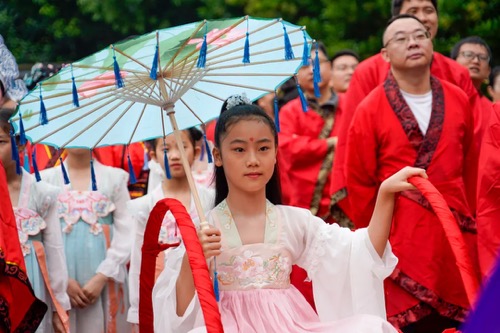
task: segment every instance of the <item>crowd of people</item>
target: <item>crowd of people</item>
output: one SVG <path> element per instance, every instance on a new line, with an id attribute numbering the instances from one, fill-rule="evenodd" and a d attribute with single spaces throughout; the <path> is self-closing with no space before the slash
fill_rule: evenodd
<path id="1" fill-rule="evenodd" d="M 27 322 L 0 311 L 0 333 L 18 325 L 32 332 L 139 332 L 142 249 L 148 218 L 156 203 L 164 198 L 177 198 L 198 228 L 198 235 L 215 286 L 222 323 L 226 332 L 375 332 L 432 333 L 462 326 L 472 306 L 450 242 L 428 200 L 407 181 L 412 177 L 426 177 L 442 195 L 454 217 L 472 263 L 471 274 L 481 284 L 486 283 L 497 260 L 500 237 L 500 66 L 494 66 L 492 50 L 480 36 L 467 36 L 455 44 L 448 57 L 433 50 L 433 40 L 438 32 L 438 5 L 436 0 L 392 0 L 392 15 L 381 38 L 381 52 L 362 61 L 353 50 L 342 50 L 330 57 L 321 41 L 311 52 L 310 61 L 276 91 L 252 103 L 244 94 L 229 96 L 221 108 L 220 117 L 202 128 L 184 129 L 180 135 L 197 189 L 191 188 L 174 134 L 145 142 L 94 149 L 70 148 L 62 150 L 26 142 L 15 132 L 10 121 L 21 98 L 40 81 L 57 73 L 61 66 L 37 63 L 22 83 L 15 60 L 0 37 L 0 123 L 1 193 L 8 192 L 10 200 L 2 200 L 2 236 L 0 240 L 0 267 L 25 267 L 31 290 L 48 307 L 32 306 Z M 156 332 L 206 332 L 206 328 L 186 250 L 171 212 L 164 216 L 158 242 L 181 244 L 160 253 L 156 263 L 153 297 L 154 325 Z M 18 247 L 20 262 L 9 261 L 5 241 Z M 200 228 L 194 189 L 210 227 Z M 0 304 L 15 306 L 5 287 L 0 293 Z M 8 222 L 7 205 L 14 213 L 17 233 Z M 319 63 L 321 82 L 315 82 L 313 64 Z M 204 134 L 213 153 L 213 163 L 208 157 Z M 275 123 L 275 100 L 279 110 L 279 132 Z M 42 171 L 34 176 L 33 163 Z"/>

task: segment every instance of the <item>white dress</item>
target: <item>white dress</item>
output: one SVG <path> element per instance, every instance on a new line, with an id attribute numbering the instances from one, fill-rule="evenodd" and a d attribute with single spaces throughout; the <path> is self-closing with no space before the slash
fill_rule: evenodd
<path id="1" fill-rule="evenodd" d="M 37 182 L 34 176 L 28 173 L 23 169 L 20 194 L 18 202 L 14 209 L 19 238 L 26 266 L 28 277 L 37 297 L 48 305 L 48 310 L 42 322 L 36 331 L 38 333 L 48 333 L 53 331 L 52 318 L 55 308 L 44 280 L 32 241 L 40 241 L 43 245 L 45 255 L 50 287 L 55 297 L 62 309 L 67 311 L 71 309 L 69 297 L 66 292 L 68 280 L 68 275 L 62 237 L 57 216 L 57 196 L 60 190 L 46 182 Z"/>
<path id="2" fill-rule="evenodd" d="M 129 290 L 130 306 L 127 318 L 129 322 L 139 324 L 139 319 L 138 311 L 139 305 L 139 280 L 142 258 L 141 250 L 143 243 L 145 229 L 150 213 L 157 202 L 166 197 L 164 196 L 161 183 L 150 193 L 142 197 L 133 200 L 128 203 L 128 208 L 134 222 L 134 242 L 132 250 L 129 273 Z M 164 218 L 160 232 L 159 241 L 165 243 L 176 243 L 178 239 L 175 235 L 175 223 L 172 215 L 169 211 Z M 213 208 L 215 200 L 213 190 L 202 187 L 197 187 L 200 199 L 204 212 L 206 213 Z M 189 214 L 194 221 L 198 218 L 193 198 L 191 198 L 191 206 L 189 210 Z M 163 252 L 169 252 L 169 249 Z"/>
<path id="3" fill-rule="evenodd" d="M 217 266 L 220 294 L 219 310 L 225 331 L 246 333 L 259 332 L 326 332 L 359 333 L 364 332 L 379 333 L 396 331 L 386 320 L 383 286 L 383 281 L 393 270 L 397 262 L 388 242 L 384 255 L 380 258 L 370 242 L 366 228 L 353 232 L 346 228 L 327 224 L 304 209 L 287 206 L 276 206 L 268 202 L 266 213 L 265 243 L 242 245 L 240 238 L 227 204 L 223 201 L 209 214 L 209 222 L 220 228 L 222 235 L 222 253 L 217 259 Z M 155 332 L 176 332 L 205 331 L 203 318 L 197 296 L 193 299 L 182 317 L 176 316 L 176 296 L 175 287 L 185 249 L 180 246 L 169 254 L 166 267 L 158 279 L 153 292 Z M 293 263 L 305 268 L 313 283 L 317 315 L 297 289 L 290 284 L 289 276 Z"/>
<path id="4" fill-rule="evenodd" d="M 86 191 L 76 191 L 71 188 L 71 184 L 65 186 L 62 171 L 60 166 L 41 171 L 42 179 L 63 189 L 58 198 L 60 225 L 63 235 L 69 277 L 76 280 L 82 287 L 97 273 L 101 273 L 111 279 L 106 285 L 98 299 L 92 304 L 82 309 L 71 309 L 70 314 L 71 332 L 105 332 L 110 327 L 117 332 L 127 332 L 131 331 L 131 326 L 126 320 L 127 311 L 129 306 L 127 281 L 128 277 L 126 265 L 129 261 L 132 243 L 132 221 L 128 214 L 126 205 L 130 198 L 127 187 L 128 173 L 123 170 L 107 166 L 94 161 L 94 167 L 98 191 L 90 191 L 91 187 Z M 108 248 L 106 234 L 109 227 L 110 234 L 110 244 Z"/>

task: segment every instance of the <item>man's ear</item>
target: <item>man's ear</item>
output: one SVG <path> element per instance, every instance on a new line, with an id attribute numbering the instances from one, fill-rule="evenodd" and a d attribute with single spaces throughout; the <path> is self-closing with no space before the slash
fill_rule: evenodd
<path id="1" fill-rule="evenodd" d="M 387 52 L 387 49 L 386 48 L 382 48 L 381 51 L 382 59 L 383 57 L 384 61 L 388 62 L 389 64 L 390 60 Z"/>
<path id="2" fill-rule="evenodd" d="M 221 156 L 220 151 L 218 148 L 214 147 L 212 153 L 214 159 L 214 163 L 217 167 L 221 167 L 222 165 L 222 160 Z"/>

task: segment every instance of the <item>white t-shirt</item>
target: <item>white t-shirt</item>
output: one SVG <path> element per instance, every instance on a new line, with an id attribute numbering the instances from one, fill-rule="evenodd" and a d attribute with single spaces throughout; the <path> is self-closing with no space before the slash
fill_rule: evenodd
<path id="1" fill-rule="evenodd" d="M 429 125 L 432 109 L 432 90 L 425 94 L 417 95 L 408 93 L 402 90 L 400 90 L 405 100 L 416 119 L 420 129 L 423 135 L 425 135 Z"/>

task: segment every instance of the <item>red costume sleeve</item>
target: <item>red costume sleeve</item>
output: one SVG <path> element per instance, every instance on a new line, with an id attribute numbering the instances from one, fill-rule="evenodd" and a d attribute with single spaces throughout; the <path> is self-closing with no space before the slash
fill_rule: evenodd
<path id="1" fill-rule="evenodd" d="M 0 206 L 0 332 L 34 332 L 41 322 L 47 310 L 47 306 L 35 297 L 33 290 L 27 276 L 22 252 L 18 237 L 18 234 L 15 217 L 13 212 L 8 189 L 6 177 L 2 163 L 0 161 Z"/>
<path id="2" fill-rule="evenodd" d="M 483 276 L 488 275 L 497 256 L 500 246 L 500 104 L 496 103 L 494 111 L 490 118 L 490 124 L 484 135 L 479 160 L 480 169 L 478 179 L 477 223 L 478 237 L 478 249 L 481 272 Z"/>

